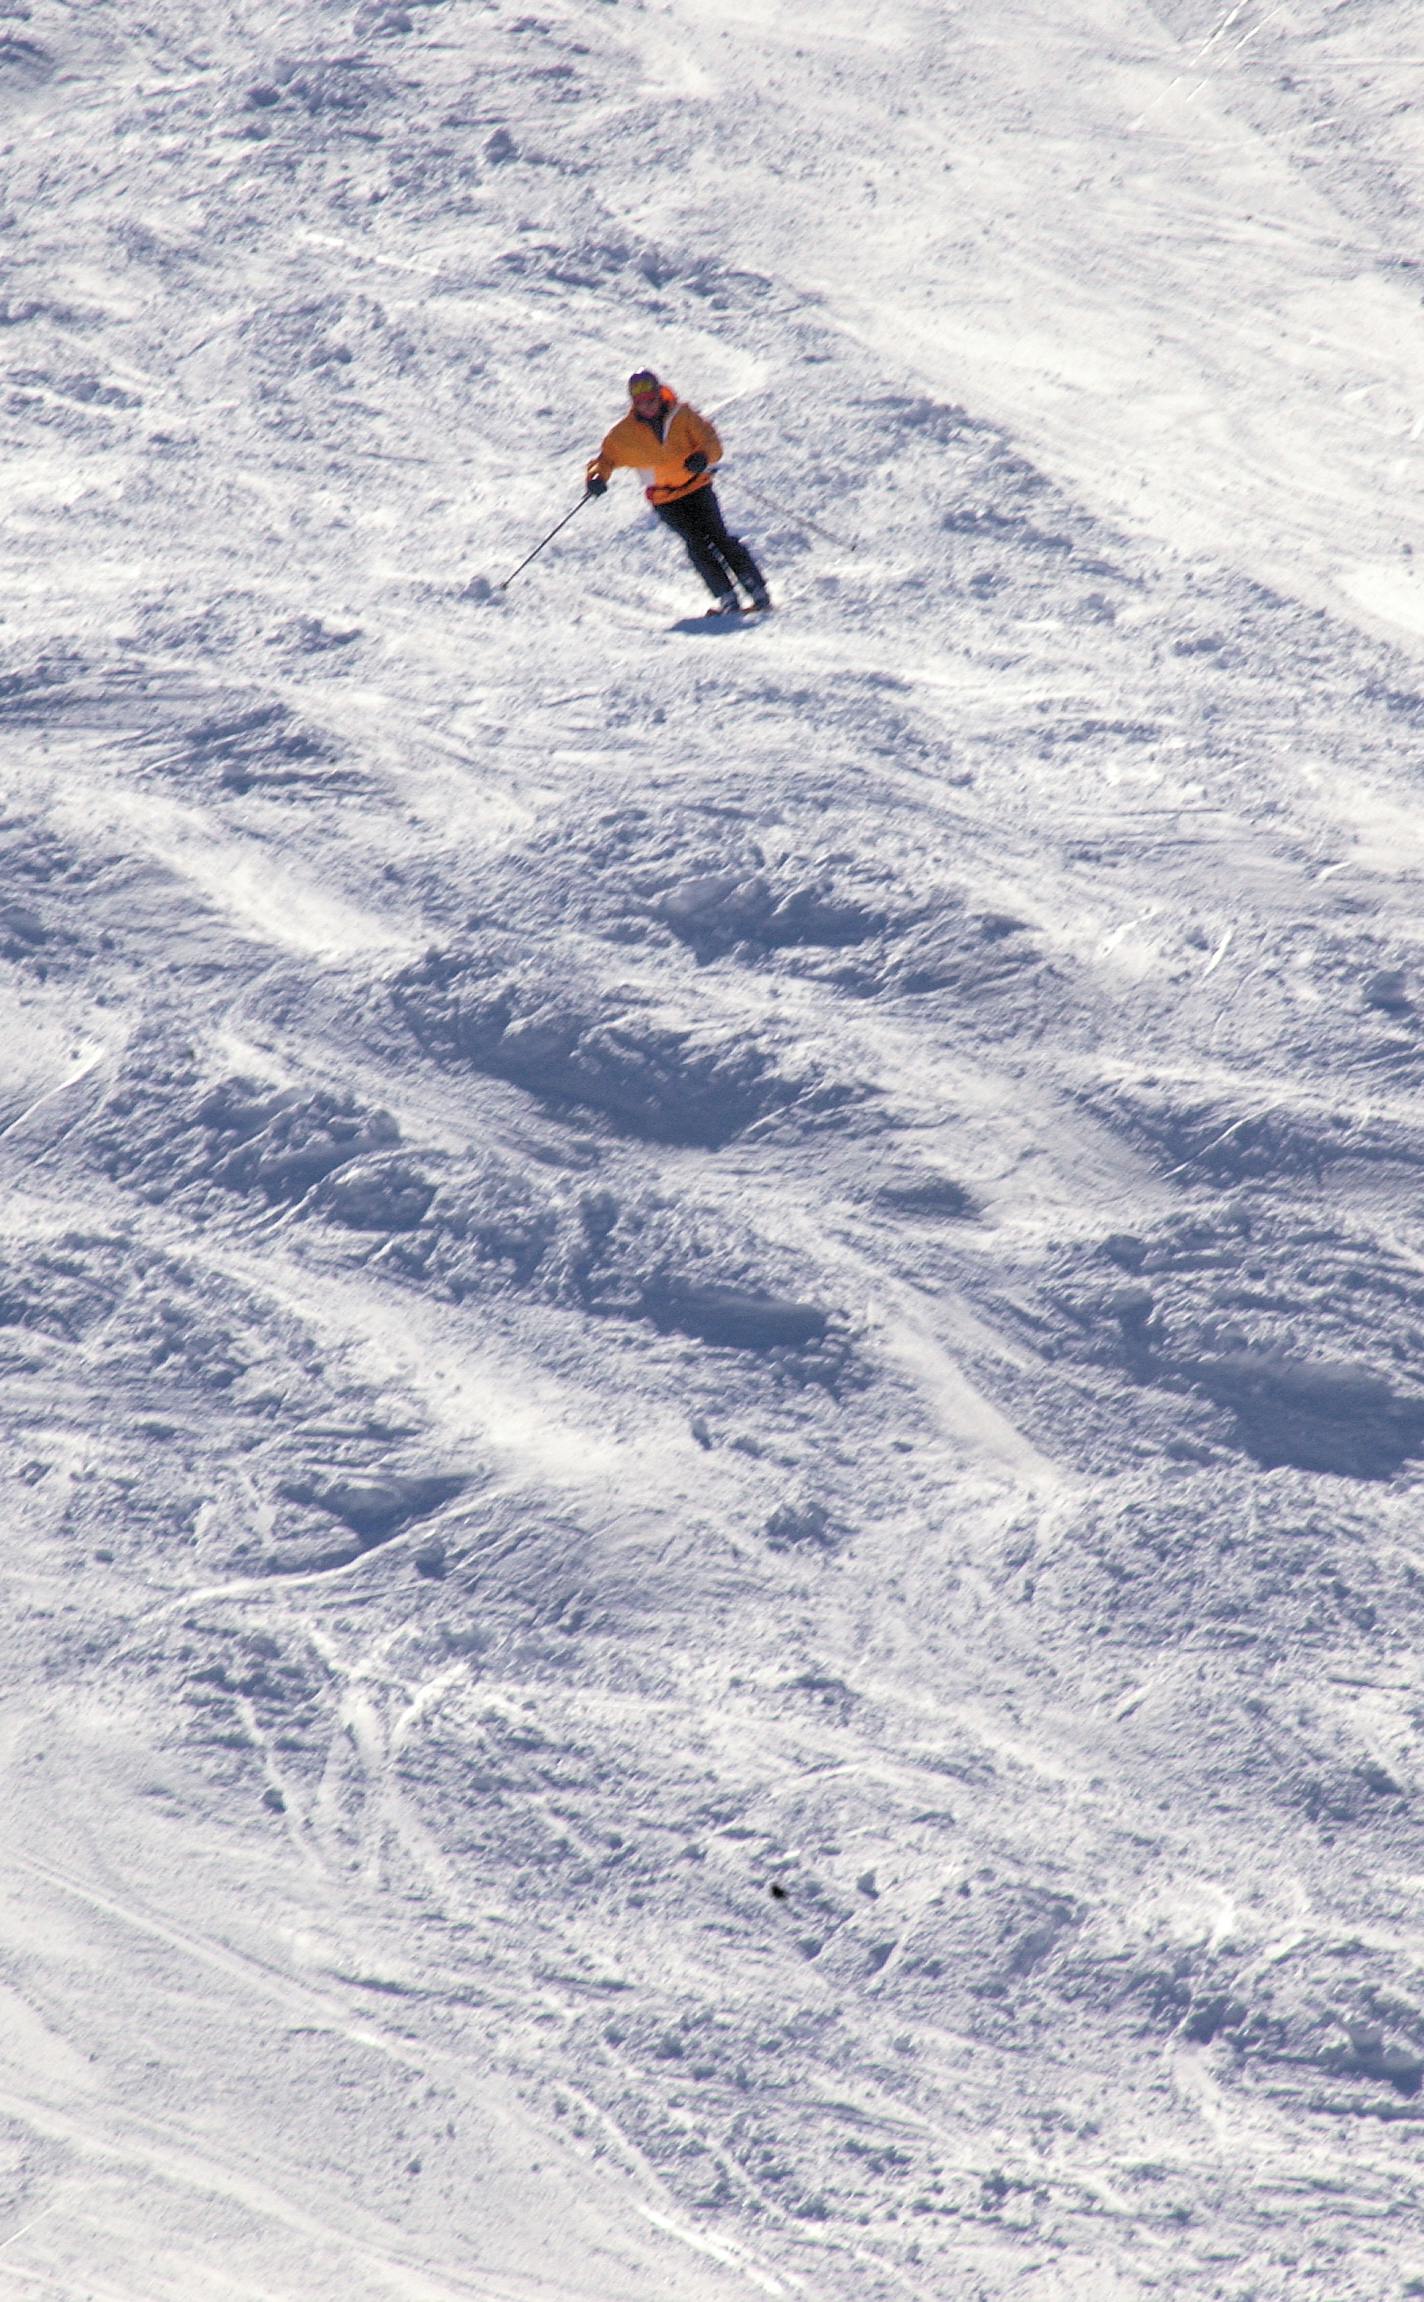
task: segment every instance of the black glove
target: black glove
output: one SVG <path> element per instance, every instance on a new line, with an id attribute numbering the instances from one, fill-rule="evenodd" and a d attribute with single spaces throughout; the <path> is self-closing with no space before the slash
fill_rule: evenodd
<path id="1" fill-rule="evenodd" d="M 701 449 L 694 451 L 685 458 L 685 468 L 690 475 L 699 476 L 708 468 L 709 458 Z"/>
<path id="2" fill-rule="evenodd" d="M 586 483 L 586 494 L 593 497 L 601 497 L 607 490 L 607 481 L 596 473 L 588 475 Z"/>

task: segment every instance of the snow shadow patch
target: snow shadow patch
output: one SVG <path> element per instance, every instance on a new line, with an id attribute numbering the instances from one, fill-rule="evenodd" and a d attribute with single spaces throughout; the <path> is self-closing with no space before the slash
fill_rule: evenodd
<path id="1" fill-rule="evenodd" d="M 872 986 L 914 995 L 947 991 L 967 1010 L 1011 1000 L 1017 1017 L 1025 1000 L 1033 997 L 1038 979 L 1049 982 L 1053 975 L 1032 925 L 1015 914 L 978 908 L 946 889 L 929 902 L 886 949 Z"/>
<path id="2" fill-rule="evenodd" d="M 792 1380 L 840 1383 L 853 1363 L 852 1339 L 846 1317 L 807 1291 L 815 1276 L 779 1247 L 686 1203 L 638 1188 L 618 1193 L 606 1188 L 567 1193 L 493 1155 L 442 1173 L 426 1212 L 404 1237 L 381 1242 L 382 1271 L 444 1292 L 455 1301 L 523 1294 L 599 1319 L 646 1323 L 664 1335 L 681 1335 L 715 1349 L 772 1359 Z M 322 1186 L 312 1204 L 320 1209 L 333 1186 Z"/>
<path id="3" fill-rule="evenodd" d="M 265 77 L 248 81 L 236 98 L 244 134 L 251 140 L 263 140 L 277 128 L 286 130 L 293 140 L 305 144 L 311 122 L 343 126 L 374 109 L 389 105 L 395 89 L 390 76 L 365 55 L 359 53 L 275 59 Z"/>
<path id="4" fill-rule="evenodd" d="M 1021 1002 L 1030 979 L 1048 971 L 1034 930 L 1021 918 L 976 907 L 951 886 L 913 892 L 869 859 L 842 852 L 820 860 L 739 834 L 714 844 L 704 818 L 658 821 L 633 810 L 626 817 L 605 819 L 585 848 L 589 871 L 621 905 L 621 919 L 604 900 L 605 925 L 623 931 L 643 920 L 654 921 L 705 964 L 727 957 L 755 965 L 777 960 L 863 996 L 948 991 L 968 1005 L 1009 996 Z"/>
<path id="5" fill-rule="evenodd" d="M 399 1144 L 399 1130 L 389 1113 L 367 1107 L 345 1091 L 291 1086 L 244 1076 L 204 1077 L 194 1050 L 146 1042 L 132 1049 L 127 1073 L 88 1129 L 88 1155 L 103 1174 L 136 1185 L 151 1202 L 214 1191 L 252 1197 L 270 1206 L 293 1205 L 349 1163 L 366 1162 L 329 1190 L 326 1211 L 354 1227 L 378 1228 L 410 1206 L 417 1181 L 409 1164 L 371 1167 L 372 1156 Z"/>
<path id="6" fill-rule="evenodd" d="M 676 1331 L 715 1346 L 754 1351 L 782 1348 L 794 1349 L 824 1341 L 830 1325 L 829 1315 L 818 1306 L 743 1288 L 668 1277 L 649 1282 L 642 1295 L 643 1306 L 657 1327 Z"/>
<path id="7" fill-rule="evenodd" d="M 53 656 L 0 678 L 0 725 L 62 725 L 113 731 L 139 762 L 190 783 L 196 780 L 231 793 L 342 792 L 368 788 L 368 779 L 342 759 L 333 738 L 303 721 L 284 703 L 259 694 L 226 692 L 194 677 L 147 663 L 91 664 L 75 657 Z"/>
<path id="8" fill-rule="evenodd" d="M 892 889 L 865 890 L 829 871 L 749 860 L 730 867 L 693 870 L 659 891 L 651 905 L 656 917 L 703 962 L 726 956 L 757 964 L 773 957 L 862 997 L 949 993 L 966 1014 L 1012 1001 L 1018 1019 L 1024 1003 L 1056 980 L 1032 925 L 1015 915 L 978 908 L 947 887 L 918 902 Z"/>
<path id="9" fill-rule="evenodd" d="M 78 659 L 57 655 L 41 657 L 29 667 L 10 670 L 0 676 L 0 725 L 30 726 L 46 721 L 63 710 L 69 699 L 72 682 L 83 668 Z"/>
<path id="10" fill-rule="evenodd" d="M 724 962 L 809 976 L 863 998 L 947 993 L 971 1022 L 977 1009 L 999 1014 L 1011 1002 L 1017 1028 L 1027 1002 L 1062 1001 L 1062 986 L 1037 930 L 1024 918 L 982 906 L 954 884 L 908 885 L 903 874 L 851 849 L 809 854 L 801 840 L 749 833 L 741 810 L 715 807 L 658 811 L 636 804 L 579 822 L 492 868 L 482 889 L 481 925 L 536 917 L 552 936 L 567 927 L 570 913 L 608 945 L 657 948 L 670 938 L 704 966 Z"/>
<path id="11" fill-rule="evenodd" d="M 1198 1425 L 1201 1437 L 1234 1446 L 1264 1469 L 1290 1468 L 1362 1480 L 1391 1479 L 1424 1450 L 1424 1280 L 1408 1257 L 1365 1231 L 1314 1227 L 1243 1197 L 1224 1207 L 1179 1219 L 1146 1236 L 1115 1232 L 1086 1255 L 1075 1250 L 1046 1275 L 1037 1345 L 1047 1355 L 1118 1374 L 1145 1391 L 1193 1398 L 1221 1412 L 1222 1421 Z"/>
<path id="12" fill-rule="evenodd" d="M 212 687 L 169 666 L 158 672 L 147 662 L 131 660 L 93 662 L 72 648 L 56 649 L 0 677 L 0 725 L 63 725 L 152 739 L 162 730 L 168 743 L 202 704 Z"/>
<path id="13" fill-rule="evenodd" d="M 554 888 L 564 910 L 573 890 L 584 918 L 605 937 L 620 942 L 658 942 L 668 933 L 704 963 L 735 953 L 755 958 L 782 951 L 836 951 L 887 931 L 908 905 L 887 874 L 846 853 L 819 860 L 749 834 L 742 811 L 716 807 L 657 810 L 635 803 L 577 823 L 530 855 L 521 855 L 507 898 L 528 905 L 530 862 L 556 865 Z"/>
<path id="14" fill-rule="evenodd" d="M 277 1491 L 282 1501 L 345 1529 L 345 1536 L 291 1538 L 274 1555 L 273 1564 L 285 1571 L 310 1571 L 315 1559 L 322 1565 L 338 1564 L 385 1543 L 459 1497 L 470 1483 L 463 1475 L 329 1469 L 296 1474 L 282 1480 Z"/>
<path id="15" fill-rule="evenodd" d="M 905 1167 L 882 1183 L 875 1194 L 878 1203 L 893 1213 L 924 1221 L 971 1221 L 981 1212 L 970 1190 L 955 1178 L 940 1171 Z"/>
<path id="16" fill-rule="evenodd" d="M 109 1272 L 110 1242 L 89 1242 L 77 1233 L 61 1237 L 46 1248 L 6 1248 L 0 1255 L 0 1330 L 28 1331 L 69 1343 L 82 1342 L 92 1330 L 112 1314 L 124 1291 Z"/>
<path id="17" fill-rule="evenodd" d="M 1398 1393 L 1387 1380 L 1363 1364 L 1299 1358 L 1268 1350 L 1242 1350 L 1211 1359 L 1178 1361 L 1177 1372 L 1233 1415 L 1237 1442 L 1263 1469 L 1290 1467 L 1362 1479 L 1389 1478 L 1424 1451 L 1424 1392 Z"/>
<path id="18" fill-rule="evenodd" d="M 1242 1647 L 1299 1655 L 1308 1648 L 1373 1656 L 1383 1635 L 1415 1642 L 1424 1626 L 1424 1593 L 1404 1551 L 1380 1555 L 1365 1513 L 1374 1503 L 1351 1506 L 1351 1490 L 1332 1487 L 1327 1503 L 1302 1481 L 1259 1482 L 1247 1466 L 1226 1459 L 1119 1502 L 1108 1489 L 1084 1504 L 1069 1544 L 1055 1557 L 1018 1554 L 1005 1565 L 1033 1583 L 1036 1595 L 1065 1608 L 1095 1647 L 1169 1654 L 1180 1647 Z M 1313 1762 L 1289 1780 L 1272 1778 L 1271 1801 L 1306 1808 L 1325 1794 L 1311 1788 L 1322 1770 Z M 1355 1779 L 1346 1766 L 1328 1796 L 1342 1799 Z M 1234 1772 L 1248 1772 L 1257 1759 L 1237 1757 Z"/>
<path id="19" fill-rule="evenodd" d="M 701 960 L 710 960 L 743 946 L 762 951 L 804 947 L 835 950 L 855 945 L 886 931 L 888 915 L 838 888 L 832 878 L 809 871 L 770 871 L 751 859 L 743 866 L 695 869 L 654 896 L 652 908 L 656 916 Z"/>
<path id="20" fill-rule="evenodd" d="M 1054 614 L 1070 621 L 1112 622 L 1118 599 L 1131 596 L 1140 586 L 1124 564 L 1129 555 L 1124 541 L 1067 498 L 1057 484 L 1019 452 L 1004 433 L 955 406 L 923 398 L 888 395 L 870 403 L 866 412 L 876 462 L 884 455 L 884 435 L 893 438 L 895 467 L 908 496 L 918 496 L 943 540 L 937 547 L 927 534 L 922 547 L 924 560 L 934 559 L 956 596 L 967 603 L 1052 595 Z"/>
<path id="21" fill-rule="evenodd" d="M 205 1093 L 193 1115 L 204 1145 L 198 1163 L 223 1189 L 257 1194 L 270 1203 L 293 1203 L 355 1156 L 398 1141 L 398 1129 L 387 1112 L 366 1110 L 350 1094 L 265 1088 L 240 1079 L 223 1081 Z"/>
<path id="22" fill-rule="evenodd" d="M 151 1252 L 127 1228 L 102 1232 L 68 1231 L 40 1246 L 0 1248 L 0 1360 L 47 1378 L 39 1419 L 46 1427 L 71 1417 L 103 1456 L 105 1449 L 124 1457 L 125 1474 L 107 1500 L 98 1481 L 92 1497 L 97 1524 L 109 1544 L 194 1489 L 194 1508 L 228 1481 L 230 1497 L 244 1482 L 231 1482 L 234 1446 L 256 1445 L 274 1424 L 312 1415 L 353 1421 L 366 1411 L 371 1394 L 359 1389 L 353 1408 L 346 1384 L 330 1379 L 313 1335 L 279 1303 L 235 1284 L 196 1254 L 182 1259 Z M 241 1511 L 216 1517 L 209 1535 L 225 1556 L 231 1547 Z M 219 1477 L 212 1454 L 226 1466 Z M 130 1452 L 138 1466 L 127 1476 Z"/>
<path id="23" fill-rule="evenodd" d="M 0 87 L 21 88 L 39 86 L 52 77 L 56 67 L 53 56 L 38 42 L 18 34 L 6 32 L 0 34 Z"/>
<path id="24" fill-rule="evenodd" d="M 217 714 L 190 727 L 171 763 L 186 775 L 210 778 L 221 790 L 242 794 L 254 791 L 276 793 L 315 786 L 353 788 L 361 779 L 338 767 L 336 747 L 327 736 L 303 725 L 284 704 L 261 701 Z"/>
<path id="25" fill-rule="evenodd" d="M 755 1122 L 792 1104 L 803 1090 L 782 1074 L 771 1051 L 751 1038 L 731 1042 L 703 1025 L 684 1025 L 605 996 L 587 996 L 507 970 L 476 951 L 432 952 L 394 981 L 391 997 L 397 1012 L 423 1047 L 525 1089 L 548 1103 L 577 1105 L 604 1114 L 629 1137 L 712 1149 L 728 1143 Z"/>
<path id="26" fill-rule="evenodd" d="M 1248 1109 L 1186 1083 L 1141 1080 L 1093 1090 L 1083 1099 L 1093 1115 L 1123 1135 L 1173 1179 L 1229 1190 L 1247 1184 L 1286 1185 L 1300 1181 L 1319 1184 L 1331 1171 L 1349 1167 L 1418 1170 L 1424 1166 L 1424 1130 L 1379 1112 L 1360 1111 L 1343 1103 L 1265 1102 L 1254 1096 Z"/>
<path id="27" fill-rule="evenodd" d="M 947 2001 L 972 2034 L 992 2038 L 1015 2026 L 1022 2005 L 1058 1980 L 1066 1952 L 1086 1915 L 1073 1898 L 1044 1889 L 1028 1879 L 1007 1878 L 986 1882 L 966 1891 L 969 1882 L 945 1889 L 906 1931 L 897 1963 L 897 2003 L 942 2008 Z"/>
<path id="28" fill-rule="evenodd" d="M 318 1185 L 312 1196 L 312 1210 L 352 1231 L 385 1234 L 412 1232 L 422 1223 L 436 1195 L 437 1186 L 421 1166 L 401 1154 L 384 1156 L 357 1156 L 346 1159 Z"/>
<path id="29" fill-rule="evenodd" d="M 40 977 L 87 956 L 83 936 L 93 931 L 91 922 L 74 900 L 76 892 L 92 884 L 97 860 L 69 845 L 41 821 L 18 814 L 0 818 L 0 957 L 27 965 Z"/>
<path id="30" fill-rule="evenodd" d="M 1060 2000 L 1110 2023 L 1128 2016 L 1147 2031 L 1221 2049 L 1239 2074 L 1247 2071 L 1278 2100 L 1310 2087 L 1312 2109 L 1376 2119 L 1400 2114 L 1424 2086 L 1424 2030 L 1411 1973 L 1403 1960 L 1353 1945 L 1347 1966 L 1310 1945 L 1281 1963 L 1183 1943 L 1155 1929 L 1109 1957 L 1089 1930 L 1055 1979 Z M 1321 2099 L 1321 2080 L 1337 2082 L 1333 2098 Z"/>

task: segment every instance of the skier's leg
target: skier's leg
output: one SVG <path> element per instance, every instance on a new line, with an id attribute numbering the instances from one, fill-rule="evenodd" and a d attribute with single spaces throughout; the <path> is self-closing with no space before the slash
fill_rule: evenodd
<path id="1" fill-rule="evenodd" d="M 700 495 L 709 492 L 704 490 L 695 495 L 654 507 L 660 519 L 681 537 L 693 566 L 719 603 L 728 599 L 735 600 L 731 576 L 726 565 L 712 546 L 697 510 Z"/>
<path id="2" fill-rule="evenodd" d="M 752 554 L 741 539 L 731 535 L 728 531 L 713 487 L 709 486 L 689 501 L 700 504 L 702 524 L 710 548 L 735 579 L 741 583 L 756 606 L 761 608 L 770 605 L 765 579 Z"/>
<path id="3" fill-rule="evenodd" d="M 766 580 L 756 560 L 741 539 L 729 537 L 727 556 L 736 576 L 757 608 L 766 609 L 771 604 Z"/>

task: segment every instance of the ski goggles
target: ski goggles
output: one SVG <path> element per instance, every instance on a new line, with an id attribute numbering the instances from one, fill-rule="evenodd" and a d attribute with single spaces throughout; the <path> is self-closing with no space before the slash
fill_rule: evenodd
<path id="1" fill-rule="evenodd" d="M 636 373 L 628 379 L 628 389 L 630 397 L 634 399 L 659 392 L 661 387 L 656 375 L 646 371 Z"/>

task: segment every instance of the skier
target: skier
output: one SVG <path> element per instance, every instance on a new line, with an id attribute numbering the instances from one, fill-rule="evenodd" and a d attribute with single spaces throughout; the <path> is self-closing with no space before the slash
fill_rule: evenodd
<path id="1" fill-rule="evenodd" d="M 693 565 L 715 597 L 709 616 L 737 614 L 742 608 L 734 585 L 741 583 L 753 611 L 767 612 L 772 606 L 761 570 L 742 541 L 728 534 L 712 482 L 712 469 L 722 457 L 721 444 L 713 425 L 649 370 L 643 368 L 628 378 L 630 412 L 614 425 L 586 469 L 587 494 L 601 497 L 615 468 L 636 468 L 645 483 L 645 496 L 661 520 L 682 538 Z"/>

